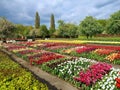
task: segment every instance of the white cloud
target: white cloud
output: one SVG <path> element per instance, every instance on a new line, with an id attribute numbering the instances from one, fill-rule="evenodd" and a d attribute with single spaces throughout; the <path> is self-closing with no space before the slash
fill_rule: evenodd
<path id="1" fill-rule="evenodd" d="M 120 10 L 120 5 L 119 7 L 120 1 L 120 0 L 91 0 L 74 0 L 76 1 L 68 0 L 2 0 L 0 3 L 0 16 L 5 16 L 10 19 L 11 19 L 11 21 L 24 24 L 34 24 L 34 22 L 35 12 L 38 11 L 41 19 L 41 24 L 46 24 L 49 28 L 50 17 L 51 13 L 54 13 L 56 22 L 60 19 L 65 20 L 67 22 L 73 22 L 78 23 L 82 20 L 87 16 L 90 15 L 95 16 L 95 17 L 100 19 L 104 18 L 108 18 L 113 12 Z"/>

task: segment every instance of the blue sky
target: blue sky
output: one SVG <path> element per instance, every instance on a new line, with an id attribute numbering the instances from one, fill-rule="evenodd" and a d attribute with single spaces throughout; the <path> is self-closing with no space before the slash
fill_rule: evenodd
<path id="1" fill-rule="evenodd" d="M 37 11 L 38 11 L 41 19 L 41 24 L 46 24 L 49 28 L 50 16 L 52 12 L 55 16 L 55 18 L 56 24 L 59 19 L 64 20 L 66 22 L 70 22 L 74 23 L 79 24 L 81 20 L 82 20 L 87 16 L 93 16 L 98 19 L 104 19 L 109 18 L 110 15 L 115 12 L 119 10 L 120 10 L 120 0 L 0 0 L 0 16 L 4 16 L 5 17 L 9 20 L 15 23 L 19 24 L 30 25 L 34 25 L 35 13 Z"/>

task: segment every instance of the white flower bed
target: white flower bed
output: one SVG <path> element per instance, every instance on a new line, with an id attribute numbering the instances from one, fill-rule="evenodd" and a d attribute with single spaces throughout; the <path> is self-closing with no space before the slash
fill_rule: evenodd
<path id="1" fill-rule="evenodd" d="M 117 90 L 115 85 L 116 83 L 115 78 L 117 78 L 119 76 L 118 71 L 119 73 L 120 69 L 118 69 L 112 68 L 110 73 L 105 75 L 102 80 L 98 81 L 93 88 L 90 89 L 93 90 Z"/>

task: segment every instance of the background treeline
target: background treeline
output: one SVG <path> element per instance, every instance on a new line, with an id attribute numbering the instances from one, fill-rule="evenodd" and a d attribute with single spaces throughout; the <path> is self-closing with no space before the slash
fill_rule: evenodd
<path id="1" fill-rule="evenodd" d="M 67 23 L 62 20 L 58 20 L 57 22 L 58 26 L 56 29 L 55 25 L 55 21 L 54 14 L 51 14 L 50 21 L 50 26 L 48 29 L 46 25 L 40 25 L 40 17 L 38 12 L 36 12 L 35 17 L 35 25 L 33 26 L 27 26 L 20 24 L 15 24 L 9 21 L 5 18 L 4 17 L 0 17 L 0 37 L 1 39 L 12 38 L 43 38 L 41 39 L 50 38 L 78 38 L 80 36 L 85 36 L 87 38 L 91 38 L 97 35 L 115 35 L 120 35 L 120 10 L 110 15 L 111 16 L 107 19 L 97 19 L 91 16 L 89 16 L 85 17 L 85 19 L 79 23 L 79 25 L 72 23 Z"/>

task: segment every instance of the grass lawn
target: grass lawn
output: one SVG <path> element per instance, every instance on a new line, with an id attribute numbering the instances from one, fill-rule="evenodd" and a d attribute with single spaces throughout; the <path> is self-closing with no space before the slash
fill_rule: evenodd
<path id="1" fill-rule="evenodd" d="M 84 36 L 80 36 L 79 35 L 78 40 L 88 40 L 101 41 L 120 41 L 120 37 L 116 36 L 118 37 L 115 36 L 109 37 L 93 37 L 88 39 Z"/>

